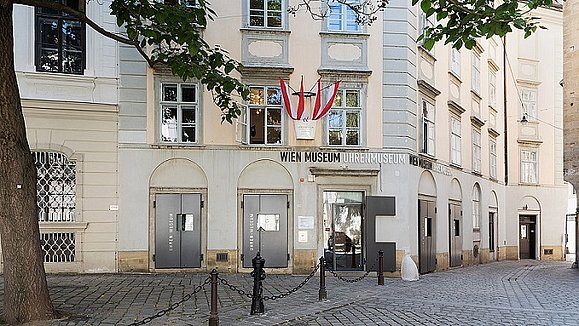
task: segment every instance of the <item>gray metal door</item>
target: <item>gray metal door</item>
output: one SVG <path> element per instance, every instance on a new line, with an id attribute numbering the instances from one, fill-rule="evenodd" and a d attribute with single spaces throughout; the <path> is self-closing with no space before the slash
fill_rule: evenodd
<path id="1" fill-rule="evenodd" d="M 248 268 L 252 267 L 252 260 L 259 251 L 261 255 L 266 261 L 264 267 L 273 268 L 284 268 L 288 266 L 288 260 L 289 256 L 288 249 L 288 200 L 287 195 L 243 195 L 243 267 Z"/>
<path id="2" fill-rule="evenodd" d="M 192 268 L 201 267 L 202 254 L 201 253 L 201 194 L 157 194 L 155 197 L 156 218 L 155 247 L 155 268 Z"/>
<path id="3" fill-rule="evenodd" d="M 435 202 L 424 200 L 418 200 L 419 222 L 419 269 L 420 273 L 426 273 L 434 271 L 436 267 L 435 233 L 434 231 L 435 215 Z"/>
<path id="4" fill-rule="evenodd" d="M 449 233 L 450 243 L 449 247 L 450 253 L 450 266 L 453 267 L 462 265 L 462 248 L 463 244 L 462 239 L 462 210 L 461 205 L 455 204 L 449 204 Z"/>

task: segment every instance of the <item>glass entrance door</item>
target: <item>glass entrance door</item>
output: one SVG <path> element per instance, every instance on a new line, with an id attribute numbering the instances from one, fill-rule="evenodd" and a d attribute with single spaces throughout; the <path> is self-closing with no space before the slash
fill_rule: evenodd
<path id="1" fill-rule="evenodd" d="M 363 197 L 363 192 L 324 192 L 324 255 L 328 266 L 334 270 L 363 270 L 364 266 L 363 227 L 362 203 Z"/>

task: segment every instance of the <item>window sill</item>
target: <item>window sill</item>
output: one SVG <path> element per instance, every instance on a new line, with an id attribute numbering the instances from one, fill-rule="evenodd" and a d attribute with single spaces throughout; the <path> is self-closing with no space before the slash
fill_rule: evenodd
<path id="1" fill-rule="evenodd" d="M 319 146 L 320 150 L 325 150 L 344 151 L 361 151 L 368 152 L 370 149 L 368 147 L 358 146 L 337 145 L 325 145 L 323 146 Z"/>
<path id="2" fill-rule="evenodd" d="M 321 36 L 339 36 L 347 38 L 369 38 L 370 34 L 363 31 L 330 31 L 326 30 L 324 31 L 320 31 L 319 34 Z"/>
<path id="3" fill-rule="evenodd" d="M 262 33 L 260 32 L 267 33 L 274 33 L 287 34 L 291 34 L 291 30 L 280 27 L 258 27 L 246 26 L 239 29 L 243 32 L 253 32 Z"/>
<path id="4" fill-rule="evenodd" d="M 424 157 L 434 161 L 437 161 L 437 157 L 436 159 L 435 154 L 429 154 L 424 152 L 420 152 L 417 154 L 421 157 Z"/>
<path id="5" fill-rule="evenodd" d="M 88 222 L 39 222 L 39 229 L 44 232 L 49 231 L 84 231 L 88 226 Z"/>
<path id="6" fill-rule="evenodd" d="M 481 177 L 482 177 L 482 173 L 479 171 L 472 171 L 471 173 L 474 175 Z"/>
<path id="7" fill-rule="evenodd" d="M 482 98 L 479 91 L 472 89 L 470 91 L 472 95 L 476 97 L 479 101 L 483 99 Z"/>
<path id="8" fill-rule="evenodd" d="M 451 70 L 448 72 L 450 76 L 451 76 L 455 79 L 458 84 L 462 84 L 462 83 L 460 75 Z"/>
<path id="9" fill-rule="evenodd" d="M 480 233 L 480 227 L 473 227 L 473 232 L 478 233 Z"/>
<path id="10" fill-rule="evenodd" d="M 451 162 L 450 164 L 449 162 L 449 166 L 455 169 L 460 170 L 462 171 L 463 169 L 464 168 L 460 165 L 462 164 L 456 163 Z"/>
<path id="11" fill-rule="evenodd" d="M 538 187 L 541 185 L 538 183 L 533 183 L 519 182 L 520 187 L 521 186 L 525 186 Z"/>
<path id="12" fill-rule="evenodd" d="M 207 146 L 196 143 L 194 144 L 178 143 L 157 143 L 152 145 L 151 144 L 152 148 L 161 149 L 193 149 L 204 148 Z"/>

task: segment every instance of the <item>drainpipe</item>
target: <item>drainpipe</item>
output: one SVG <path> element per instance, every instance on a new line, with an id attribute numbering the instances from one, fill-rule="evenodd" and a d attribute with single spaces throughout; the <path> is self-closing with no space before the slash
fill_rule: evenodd
<path id="1" fill-rule="evenodd" d="M 507 126 L 508 115 L 507 112 L 507 45 L 507 39 L 506 34 L 503 38 L 503 90 L 504 92 L 503 97 L 503 101 L 504 109 L 503 107 L 504 121 L 504 131 L 503 129 L 504 135 L 504 166 L 505 170 L 504 174 L 505 182 L 505 186 L 508 186 L 508 149 Z"/>

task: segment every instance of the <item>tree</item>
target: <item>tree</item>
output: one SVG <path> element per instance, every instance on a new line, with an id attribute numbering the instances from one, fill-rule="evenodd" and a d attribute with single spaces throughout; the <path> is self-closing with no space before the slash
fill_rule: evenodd
<path id="1" fill-rule="evenodd" d="M 26 136 L 26 131 L 14 66 L 13 5 L 18 4 L 57 10 L 76 17 L 101 34 L 112 39 L 135 47 L 151 67 L 165 66 L 184 80 L 194 78 L 200 81 L 213 95 L 214 101 L 222 111 L 222 121 L 232 122 L 241 112 L 234 98 L 236 94 L 246 99 L 250 91 L 239 81 L 230 75 L 240 69 L 240 64 L 228 56 L 227 52 L 218 47 L 212 47 L 203 40 L 201 33 L 215 14 L 204 0 L 197 0 L 193 6 L 185 6 L 145 0 L 113 0 L 110 13 L 116 16 L 118 25 L 123 27 L 127 33 L 117 34 L 103 29 L 83 13 L 52 0 L 0 0 L 0 122 L 0 233 L 4 265 L 4 320 L 9 323 L 20 323 L 29 321 L 55 318 L 55 312 L 51 303 L 44 270 L 36 203 L 36 170 Z"/>

